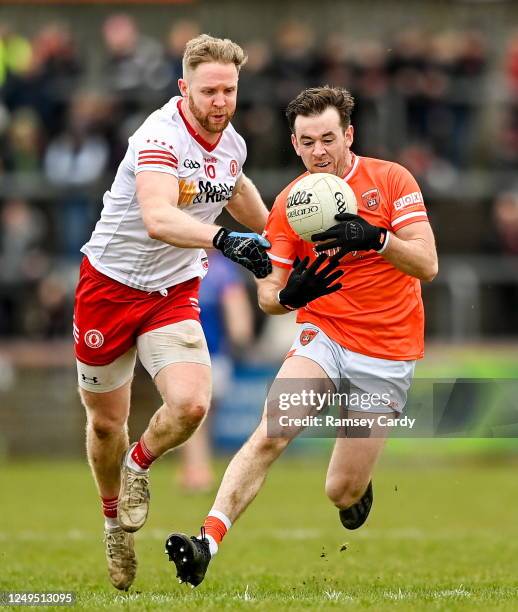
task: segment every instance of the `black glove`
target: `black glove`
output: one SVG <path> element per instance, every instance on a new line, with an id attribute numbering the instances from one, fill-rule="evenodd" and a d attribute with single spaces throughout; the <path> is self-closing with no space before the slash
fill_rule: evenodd
<path id="1" fill-rule="evenodd" d="M 255 233 L 245 233 L 233 232 L 222 227 L 216 234 L 213 239 L 213 246 L 222 252 L 224 256 L 250 270 L 258 278 L 264 278 L 270 274 L 272 270 L 272 265 L 269 257 L 266 251 L 271 245 L 265 238 Z"/>
<path id="2" fill-rule="evenodd" d="M 333 272 L 340 262 L 340 258 L 344 253 L 340 252 L 330 258 L 324 254 L 318 256 L 308 269 L 307 265 L 309 262 L 309 257 L 305 257 L 301 262 L 298 257 L 293 264 L 293 269 L 289 277 L 286 286 L 279 293 L 278 298 L 280 303 L 289 310 L 294 310 L 302 307 L 311 301 L 320 297 L 334 292 L 338 290 L 343 286 L 339 283 L 331 284 L 344 274 L 343 270 Z M 330 259 L 327 265 L 317 272 L 318 268 L 326 259 Z"/>
<path id="3" fill-rule="evenodd" d="M 348 213 L 341 213 L 334 216 L 340 223 L 323 232 L 318 233 L 311 236 L 312 241 L 329 241 L 315 247 L 315 251 L 320 252 L 339 247 L 345 249 L 345 253 L 372 249 L 378 251 L 382 249 L 386 243 L 388 231 L 385 228 L 374 226 L 369 223 L 359 215 Z"/>

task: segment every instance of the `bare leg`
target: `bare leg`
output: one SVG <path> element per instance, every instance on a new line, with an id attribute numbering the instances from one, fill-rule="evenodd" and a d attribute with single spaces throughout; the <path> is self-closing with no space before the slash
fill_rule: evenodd
<path id="1" fill-rule="evenodd" d="M 86 437 L 87 457 L 99 492 L 102 497 L 115 497 L 119 494 L 120 478 L 120 464 L 121 458 L 128 446 L 127 420 L 129 413 L 131 389 L 131 381 L 113 391 L 105 393 L 94 393 L 80 389 L 80 396 L 87 413 Z"/>
<path id="2" fill-rule="evenodd" d="M 226 470 L 212 508 L 224 513 L 233 523 L 240 516 L 256 496 L 265 481 L 268 469 L 291 441 L 286 438 L 268 438 L 266 430 L 266 419 L 264 416 L 259 426 L 245 444 L 233 458 Z"/>
<path id="3" fill-rule="evenodd" d="M 336 440 L 328 469 L 326 480 L 326 493 L 329 498 L 338 509 L 345 509 L 356 503 L 365 492 L 372 475 L 375 465 L 383 449 L 386 439 L 386 429 L 374 426 L 372 431 L 366 433 L 370 437 L 341 437 Z M 349 411 L 348 416 L 365 416 L 365 413 Z M 376 419 L 379 415 L 368 412 L 368 416 Z"/>
<path id="4" fill-rule="evenodd" d="M 194 363 L 175 363 L 167 366 L 160 371 L 155 378 L 155 383 L 162 396 L 164 403 L 153 416 L 143 436 L 145 444 L 152 454 L 157 457 L 169 450 L 178 446 L 187 440 L 199 426 L 207 412 L 210 403 L 211 387 L 211 379 L 210 368 L 205 365 Z"/>
<path id="5" fill-rule="evenodd" d="M 261 423 L 249 439 L 232 460 L 225 473 L 214 503 L 213 509 L 223 513 L 233 522 L 240 516 L 256 496 L 264 482 L 270 465 L 276 460 L 294 437 L 298 434 L 300 430 L 285 430 L 286 437 L 268 437 L 267 415 L 265 410 Z M 322 368 L 315 362 L 304 357 L 294 356 L 285 361 L 277 375 L 277 379 L 299 379 L 303 381 L 310 379 L 319 379 L 312 382 L 312 388 L 319 392 L 334 390 L 334 386 Z"/>

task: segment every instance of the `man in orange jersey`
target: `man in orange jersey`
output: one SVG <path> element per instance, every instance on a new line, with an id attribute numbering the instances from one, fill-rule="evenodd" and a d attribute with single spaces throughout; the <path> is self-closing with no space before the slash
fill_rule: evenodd
<path id="1" fill-rule="evenodd" d="M 318 244 L 303 241 L 289 226 L 285 212 L 287 196 L 296 179 L 278 195 L 268 219 L 265 233 L 272 245 L 269 254 L 273 264 L 273 273 L 257 282 L 260 307 L 268 314 L 283 314 L 296 308 L 299 332 L 270 390 L 262 422 L 228 466 L 213 506 L 198 538 L 178 533 L 171 534 L 166 543 L 166 551 L 176 566 L 178 578 L 195 586 L 203 580 L 209 562 L 226 532 L 256 496 L 265 479 L 269 467 L 302 428 L 296 423 L 286 426 L 282 432 L 271 428 L 272 420 L 278 414 L 279 396 L 273 389 L 306 388 L 309 380 L 312 389 L 321 395 L 338 390 L 346 379 L 349 393 L 372 399 L 356 407 L 349 403 L 348 416 L 364 416 L 379 424 L 379 417 L 397 417 L 404 407 L 416 360 L 423 356 L 424 318 L 420 281 L 431 281 L 437 273 L 437 258 L 434 240 L 419 186 L 407 170 L 395 163 L 357 156 L 350 149 L 354 138 L 350 117 L 354 103 L 348 90 L 323 87 L 305 90 L 288 105 L 287 116 L 292 133 L 292 145 L 310 173 L 326 172 L 342 177 L 354 191 L 358 202 L 358 215 L 337 215 L 338 225 L 312 237 Z M 352 434 L 337 437 L 327 473 L 326 493 L 338 509 L 342 525 L 355 530 L 365 522 L 373 501 L 371 478 L 376 461 L 383 447 L 385 435 L 382 427 L 374 425 Z M 324 268 L 333 267 L 340 257 L 341 287 L 330 296 L 321 287 L 315 292 L 307 291 L 322 283 L 317 271 L 325 259 L 318 252 L 341 249 Z"/>

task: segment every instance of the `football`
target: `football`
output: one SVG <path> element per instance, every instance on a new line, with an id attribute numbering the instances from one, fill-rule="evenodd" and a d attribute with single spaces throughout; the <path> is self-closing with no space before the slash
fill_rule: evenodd
<path id="1" fill-rule="evenodd" d="M 335 175 L 327 173 L 313 173 L 302 178 L 292 187 L 287 198 L 286 213 L 288 222 L 293 230 L 304 240 L 311 242 L 311 236 L 316 233 L 324 231 L 336 224 L 335 215 L 342 212 L 357 213 L 357 202 L 354 192 L 344 180 Z"/>

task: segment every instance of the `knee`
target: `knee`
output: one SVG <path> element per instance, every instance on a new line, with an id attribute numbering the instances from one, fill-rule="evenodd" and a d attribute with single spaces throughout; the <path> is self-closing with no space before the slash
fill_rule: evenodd
<path id="1" fill-rule="evenodd" d="M 171 402 L 165 403 L 172 418 L 179 418 L 181 422 L 183 422 L 186 427 L 195 428 L 199 425 L 208 412 L 209 406 L 209 400 L 205 398 L 194 396 L 187 396 L 189 397 L 177 398 Z"/>
<path id="2" fill-rule="evenodd" d="M 87 422 L 87 429 L 100 439 L 105 439 L 126 431 L 127 427 L 127 420 L 129 412 L 129 403 L 128 386 L 108 393 L 98 393 L 86 392 L 80 388 L 80 398 L 86 412 Z"/>
<path id="3" fill-rule="evenodd" d="M 335 475 L 327 477 L 325 487 L 326 495 L 335 506 L 340 509 L 348 508 L 360 500 L 364 493 L 368 483 L 352 475 L 342 475 L 338 476 Z"/>
<path id="4" fill-rule="evenodd" d="M 119 434 L 125 431 L 126 424 L 124 420 L 109 417 L 97 414 L 88 414 L 88 427 L 98 439 L 103 440 Z"/>

